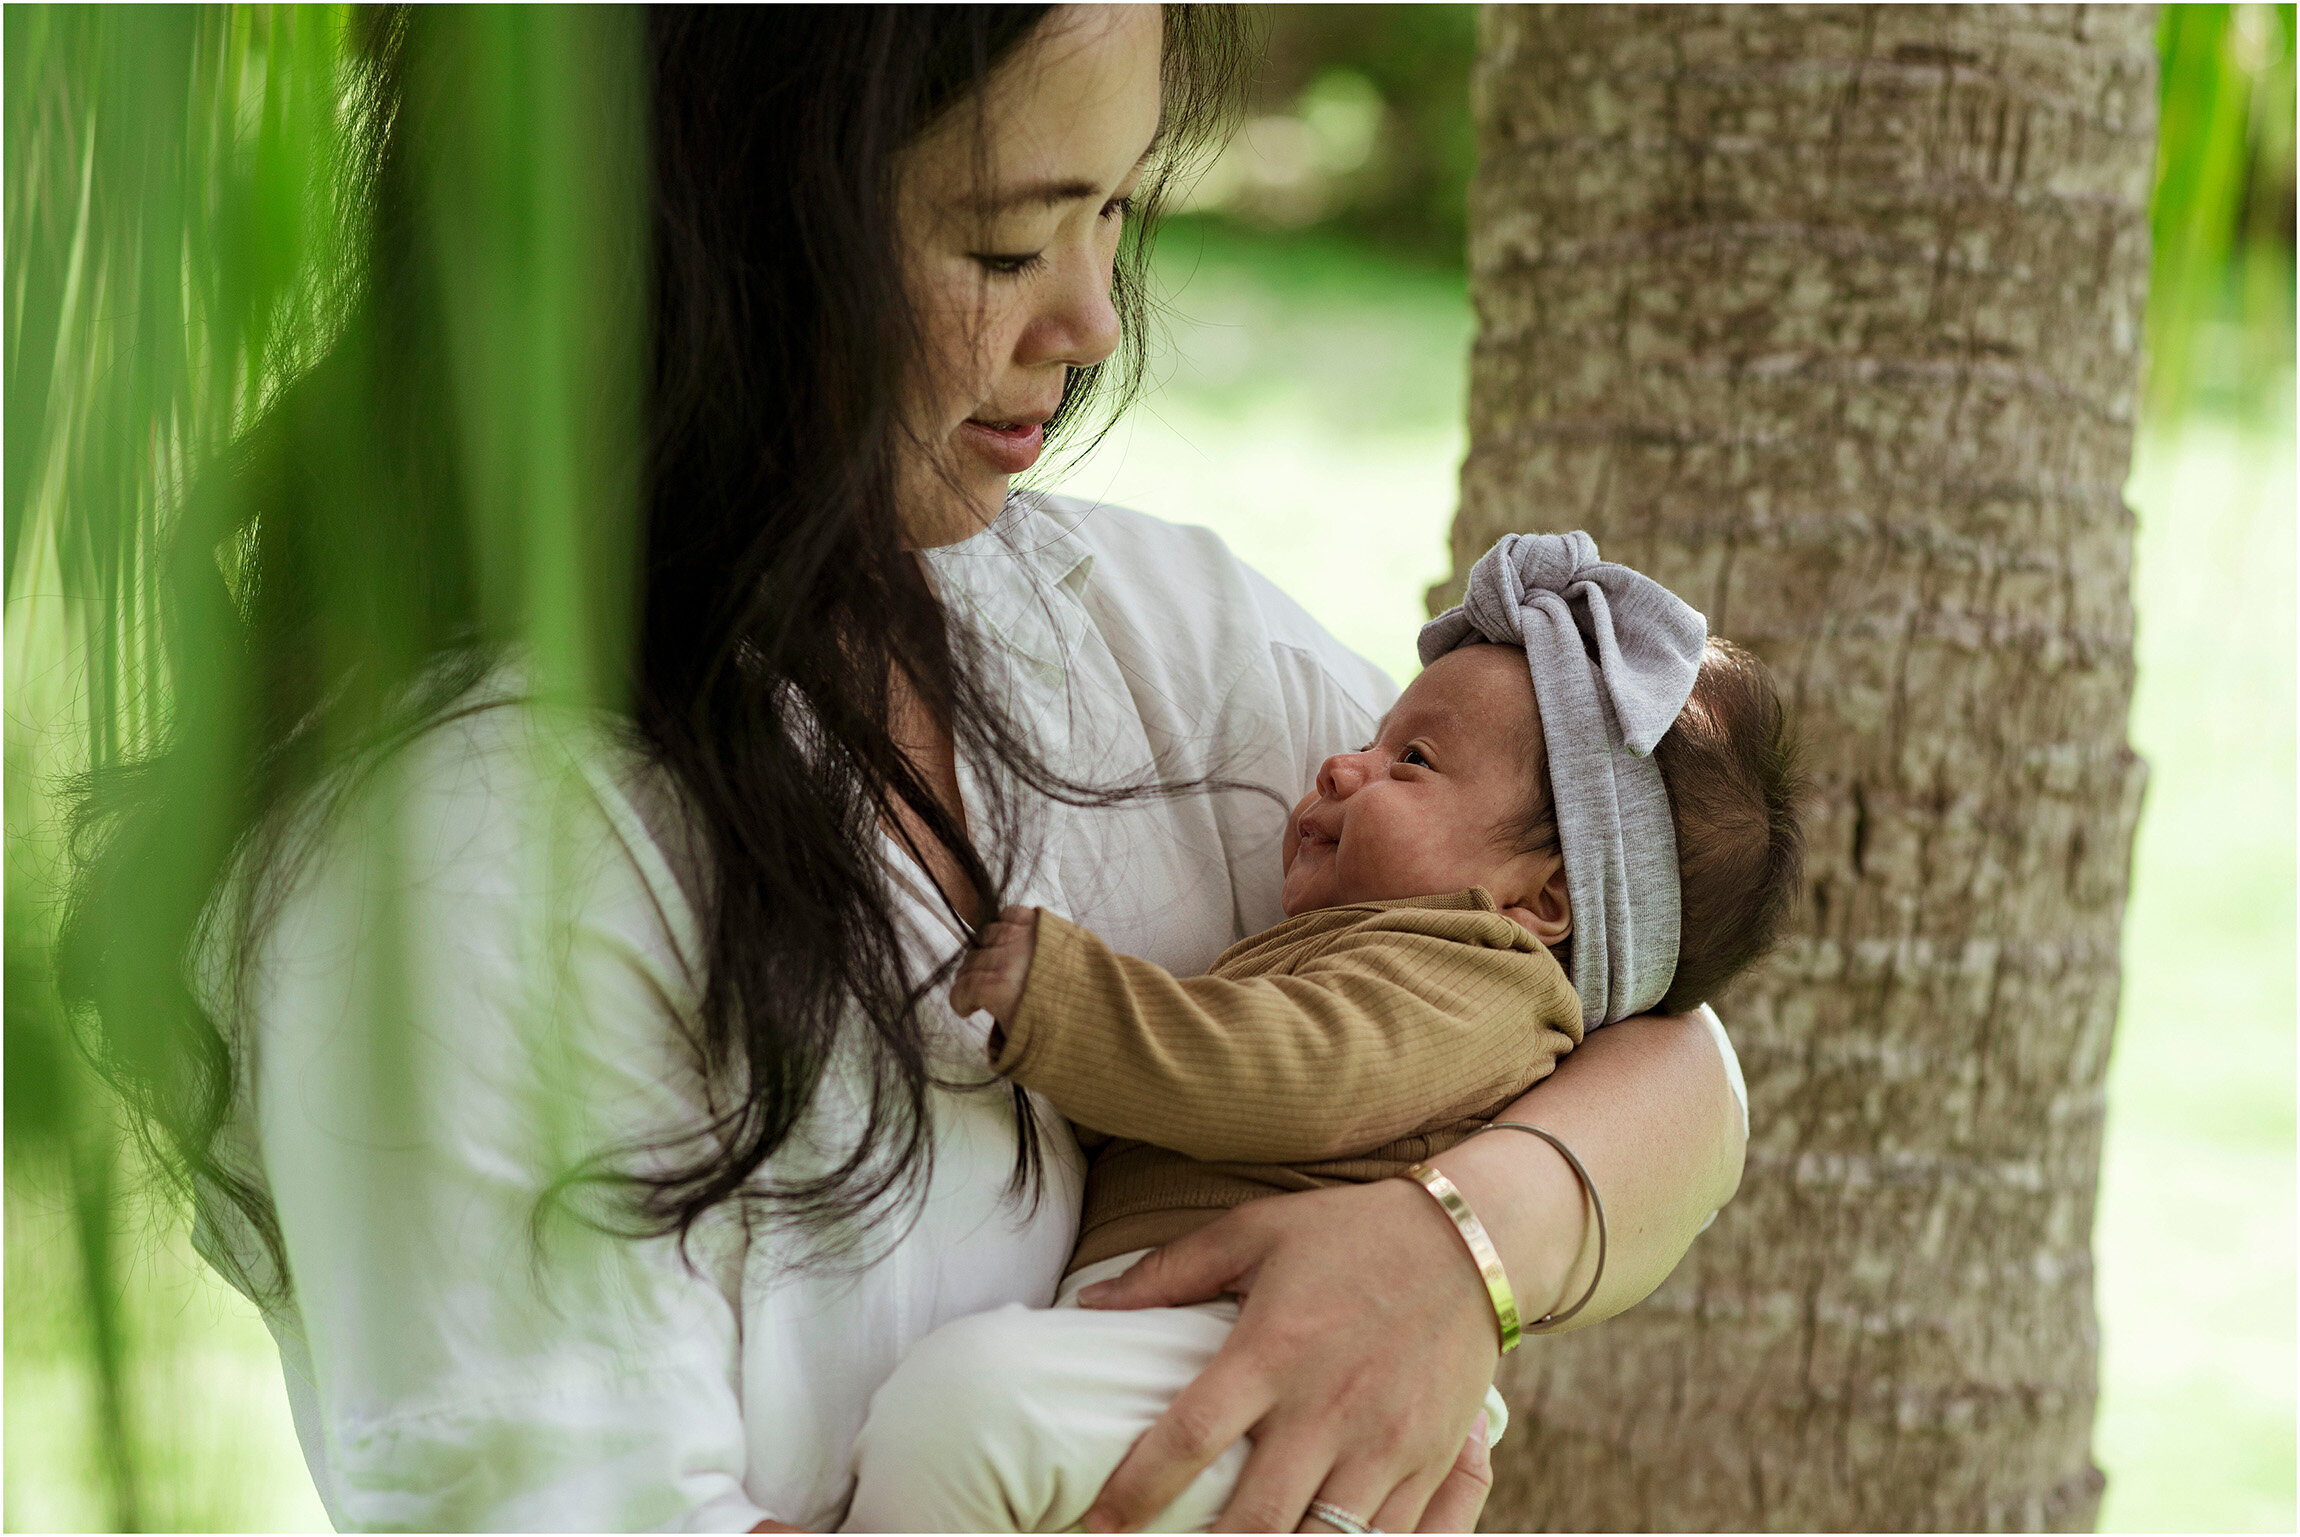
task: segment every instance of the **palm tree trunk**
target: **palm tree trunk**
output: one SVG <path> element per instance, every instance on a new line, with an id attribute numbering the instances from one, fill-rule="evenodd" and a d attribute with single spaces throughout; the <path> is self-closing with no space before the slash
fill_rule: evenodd
<path id="1" fill-rule="evenodd" d="M 1503 530 L 1588 528 L 1606 553 L 1662 578 L 1774 667 L 1806 736 L 1818 791 L 1803 922 L 1776 959 L 1719 1001 L 1748 1073 L 1754 1123 L 1743 1190 L 1654 1299 L 1598 1331 L 1531 1343 L 1506 1364 L 1503 1386 L 1524 1420 L 1501 1449 L 1489 1529 L 2091 1529 L 2104 1480 L 2089 1456 L 2097 1368 L 2090 1243 L 2131 840 L 2145 770 L 2125 739 L 2132 678 L 2131 515 L 2121 499 L 2133 431 L 2156 112 L 2152 7 L 1488 7 L 1476 83 L 1481 162 L 1472 198 L 1473 430 L 1453 543 L 1457 576 Z"/>

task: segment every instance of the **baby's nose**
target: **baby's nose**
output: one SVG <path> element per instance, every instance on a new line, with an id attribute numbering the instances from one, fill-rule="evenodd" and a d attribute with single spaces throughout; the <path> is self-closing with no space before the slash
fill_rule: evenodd
<path id="1" fill-rule="evenodd" d="M 1344 799 L 1362 785 L 1366 776 L 1361 754 L 1340 754 L 1329 757 L 1322 765 L 1317 778 L 1317 789 L 1326 798 L 1336 800 Z"/>

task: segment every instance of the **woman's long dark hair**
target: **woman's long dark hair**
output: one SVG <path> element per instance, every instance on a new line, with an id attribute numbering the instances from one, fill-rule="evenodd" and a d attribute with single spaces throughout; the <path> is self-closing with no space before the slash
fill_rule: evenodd
<path id="1" fill-rule="evenodd" d="M 951 629 L 907 549 L 896 494 L 905 390 L 924 356 L 903 280 L 893 204 L 897 152 L 946 112 L 960 109 L 1046 18 L 1048 6 L 669 7 L 645 14 L 651 289 L 634 637 L 617 690 L 632 742 L 663 771 L 698 856 L 705 982 L 696 1045 L 724 1097 L 718 1125 L 638 1190 L 641 1227 L 678 1233 L 731 1197 L 814 1228 L 893 1212 L 925 1185 L 936 1069 L 919 980 L 909 975 L 883 867 L 880 830 L 906 812 L 954 857 L 980 911 L 995 912 L 1026 827 L 1022 797 L 994 795 L 989 827 L 962 827 L 923 780 L 890 731 L 890 679 L 902 678 L 966 756 L 1037 796 L 1109 798 L 1052 772 L 1002 708 L 974 646 Z M 455 47 L 456 18 L 419 9 L 367 22 L 369 256 L 355 301 L 366 317 L 244 437 L 228 470 L 232 495 L 194 500 L 183 519 L 165 603 L 222 621 L 244 649 L 243 687 L 215 687 L 200 658 L 177 656 L 163 749 L 90 774 L 77 820 L 79 868 L 57 956 L 86 1041 L 165 1169 L 245 1214 L 278 1264 L 280 1233 L 261 1187 L 214 1150 L 235 1101 L 235 1045 L 187 984 L 230 871 L 254 871 L 229 951 L 245 967 L 288 862 L 286 829 L 315 792 L 484 696 L 473 691 L 502 658 L 484 614 L 456 430 L 435 404 L 447 395 L 444 275 L 420 233 L 427 60 Z M 1236 90 L 1243 51 L 1233 7 L 1167 7 L 1162 168 L 1205 144 Z M 867 1064 L 867 1125 L 848 1160 L 819 1178 L 764 1184 L 755 1177 L 807 1111 L 835 1052 Z M 1125 398 L 1139 377 L 1145 232 L 1163 188 L 1154 168 L 1122 246 L 1115 287 L 1127 348 L 1110 366 L 1074 373 L 1050 436 Z M 218 778 L 183 771 L 201 756 L 238 763 L 228 806 L 189 802 Z M 1031 1183 L 1038 1144 L 1018 1090 L 1019 1180 Z M 166 957 L 123 953 L 124 936 L 169 935 Z M 371 579 L 355 592 L 330 572 L 350 560 Z M 365 551 L 335 547 L 349 526 Z"/>

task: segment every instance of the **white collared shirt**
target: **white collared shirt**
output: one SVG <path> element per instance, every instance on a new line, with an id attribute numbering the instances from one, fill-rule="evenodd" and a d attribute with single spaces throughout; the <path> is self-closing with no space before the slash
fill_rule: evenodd
<path id="1" fill-rule="evenodd" d="M 1042 1110 L 1048 1175 L 1035 1207 L 1009 1196 L 1017 1139 L 1004 1089 L 933 1094 L 934 1163 L 914 1216 L 867 1266 L 824 1267 L 837 1242 L 720 1214 L 696 1228 L 684 1261 L 672 1239 L 600 1238 L 572 1220 L 535 1221 L 547 1176 L 585 1150 L 694 1135 L 712 1109 L 693 1046 L 700 948 L 687 867 L 643 766 L 596 735 L 571 743 L 508 706 L 443 724 L 397 758 L 376 788 L 338 813 L 295 874 L 244 997 L 249 1095 L 225 1142 L 276 1206 L 293 1281 L 268 1310 L 307 1458 L 331 1517 L 343 1527 L 743 1530 L 764 1517 L 820 1529 L 835 1522 L 847 1494 L 849 1450 L 873 1392 L 908 1345 L 947 1320 L 1006 1302 L 1048 1302 L 1075 1235 L 1083 1165 L 1060 1120 Z M 1284 812 L 1327 755 L 1363 746 L 1396 690 L 1206 532 L 1061 498 L 1016 498 L 990 531 L 928 557 L 953 620 L 983 640 L 1010 710 L 1060 773 L 1099 784 L 1215 777 L 1269 791 L 1203 790 L 1090 808 L 1029 800 L 1006 897 L 1067 912 L 1124 950 L 1194 974 L 1233 941 L 1277 921 Z M 844 1062 L 760 1179 L 787 1180 L 827 1169 L 858 1132 L 864 1101 Z M 956 952 L 956 927 L 897 855 L 889 857 L 916 977 Z M 981 1074 L 980 1030 L 936 1005 L 952 1072 Z M 994 785 L 960 762 L 971 828 L 991 829 Z M 248 1233 L 227 1215 L 203 1236 L 264 1271 Z"/>

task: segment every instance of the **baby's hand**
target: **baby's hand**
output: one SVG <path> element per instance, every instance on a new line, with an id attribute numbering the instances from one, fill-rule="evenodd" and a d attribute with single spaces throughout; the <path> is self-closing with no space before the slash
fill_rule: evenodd
<path id="1" fill-rule="evenodd" d="M 950 1004 L 961 1015 L 987 1009 L 1002 1025 L 1016 1012 L 1034 958 L 1037 909 L 1013 905 L 980 931 L 976 945 L 964 956 L 951 985 Z"/>

